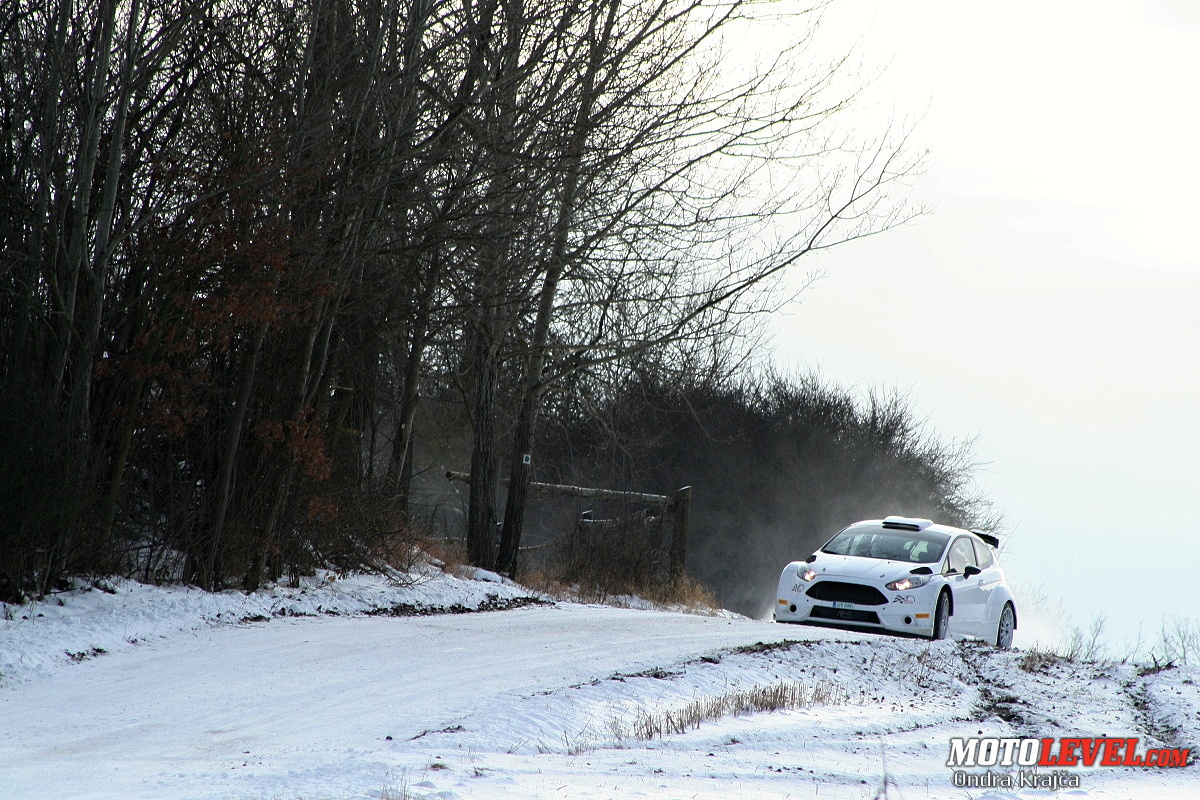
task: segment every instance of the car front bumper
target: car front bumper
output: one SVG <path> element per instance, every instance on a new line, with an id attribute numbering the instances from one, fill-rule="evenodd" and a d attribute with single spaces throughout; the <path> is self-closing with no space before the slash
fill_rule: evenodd
<path id="1" fill-rule="evenodd" d="M 783 623 L 807 624 L 866 630 L 877 630 L 916 636 L 932 636 L 934 624 L 934 612 L 938 595 L 938 586 L 930 585 L 902 592 L 888 590 L 884 586 L 838 578 L 842 582 L 868 586 L 880 592 L 887 602 L 879 604 L 841 602 L 812 598 L 803 591 L 794 591 L 790 588 L 780 587 L 774 611 L 775 621 Z M 821 581 L 804 586 L 805 591 Z"/>

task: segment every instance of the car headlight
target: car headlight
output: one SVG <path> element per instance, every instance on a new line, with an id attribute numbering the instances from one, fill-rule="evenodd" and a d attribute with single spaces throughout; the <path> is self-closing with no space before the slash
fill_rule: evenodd
<path id="1" fill-rule="evenodd" d="M 812 582 L 817 576 L 817 572 L 810 567 L 803 568 L 797 572 L 797 577 L 806 582 Z"/>
<path id="2" fill-rule="evenodd" d="M 906 591 L 912 589 L 921 587 L 929 583 L 933 577 L 932 575 L 909 575 L 902 578 L 886 584 L 886 588 L 893 591 Z"/>

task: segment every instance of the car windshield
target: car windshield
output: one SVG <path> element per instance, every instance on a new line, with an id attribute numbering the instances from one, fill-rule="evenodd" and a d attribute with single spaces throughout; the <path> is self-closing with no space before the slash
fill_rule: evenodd
<path id="1" fill-rule="evenodd" d="M 934 563 L 940 559 L 950 537 L 945 534 L 929 531 L 914 531 L 885 529 L 876 524 L 853 526 L 835 535 L 822 549 L 823 553 L 893 560 L 914 563 Z"/>

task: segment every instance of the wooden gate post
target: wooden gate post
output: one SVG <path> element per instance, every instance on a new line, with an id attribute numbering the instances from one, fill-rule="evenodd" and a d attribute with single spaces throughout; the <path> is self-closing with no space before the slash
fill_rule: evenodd
<path id="1" fill-rule="evenodd" d="M 670 561 L 670 576 L 673 581 L 682 578 L 685 572 L 688 526 L 690 519 L 690 507 L 692 487 L 687 486 L 679 489 L 675 494 L 671 504 L 674 514 L 674 530 L 671 544 Z"/>

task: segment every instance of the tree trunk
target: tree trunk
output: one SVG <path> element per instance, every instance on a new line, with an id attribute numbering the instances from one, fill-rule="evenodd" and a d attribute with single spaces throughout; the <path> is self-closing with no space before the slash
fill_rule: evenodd
<path id="1" fill-rule="evenodd" d="M 494 324 L 485 336 L 481 336 L 476 345 L 475 386 L 473 417 L 473 441 L 467 529 L 468 556 L 472 564 L 487 569 L 495 569 L 497 549 L 495 497 L 498 477 L 496 464 L 494 423 L 496 399 L 497 367 L 497 345 L 494 341 Z"/>
<path id="2" fill-rule="evenodd" d="M 85 75 L 88 92 L 74 173 L 73 223 L 67 242 L 65 276 L 56 271 L 55 280 L 61 304 L 56 336 L 58 349 L 55 359 L 54 382 L 68 402 L 70 423 L 74 434 L 81 436 L 86 433 L 87 410 L 83 401 L 73 390 L 79 382 L 68 375 L 68 368 L 73 366 L 76 371 L 88 370 L 88 364 L 82 360 L 76 312 L 82 274 L 87 270 L 89 225 L 94 178 L 98 162 L 103 120 L 107 107 L 105 99 L 117 8 L 115 0 L 100 3 L 100 35 Z M 65 277 L 62 284 L 57 284 L 58 277 Z"/>
<path id="3" fill-rule="evenodd" d="M 86 278 L 84 295 L 86 299 L 77 333 L 77 362 L 70 393 L 74 414 L 83 433 L 90 438 L 91 394 L 93 379 L 93 362 L 99 354 L 103 315 L 108 293 L 108 276 L 116 223 L 116 209 L 124 164 L 127 122 L 133 93 L 133 72 L 137 57 L 137 34 L 141 5 L 140 0 L 133 0 L 128 16 L 128 26 L 119 82 L 115 116 L 111 126 L 103 189 L 99 206 L 91 262 L 83 271 Z"/>
<path id="4" fill-rule="evenodd" d="M 419 397 L 419 388 L 421 377 L 421 368 L 428 339 L 433 301 L 440 276 L 441 261 L 435 252 L 412 324 L 412 333 L 406 362 L 400 401 L 397 410 L 397 430 L 388 469 L 388 477 L 394 487 L 396 510 L 407 520 L 409 509 L 409 483 L 406 477 L 406 466 L 411 464 L 410 451 L 413 435 L 412 429 Z"/>
<path id="5" fill-rule="evenodd" d="M 588 67 L 582 78 L 581 94 L 570 137 L 564 149 L 564 177 L 553 231 L 552 254 L 543 283 L 526 372 L 517 427 L 514 435 L 509 485 L 499 551 L 499 569 L 511 576 L 516 570 L 529 484 L 532 478 L 532 454 L 535 423 L 545 386 L 543 375 L 547 362 L 549 330 L 559 283 L 567 263 L 567 246 L 575 211 L 583 152 L 591 129 L 591 116 L 596 97 L 596 78 L 605 56 L 615 18 L 616 3 L 609 3 L 603 29 L 598 41 L 595 34 L 597 10 L 590 19 L 589 39 L 593 42 Z"/>
<path id="6" fill-rule="evenodd" d="M 234 487 L 237 462 L 241 440 L 260 357 L 269 326 L 265 321 L 260 326 L 253 341 L 244 366 L 231 418 L 228 422 L 222 442 L 218 484 L 216 488 L 216 507 L 211 528 L 209 552 L 202 566 L 200 577 L 204 584 L 210 588 L 215 588 L 218 558 L 223 539 Z"/>

